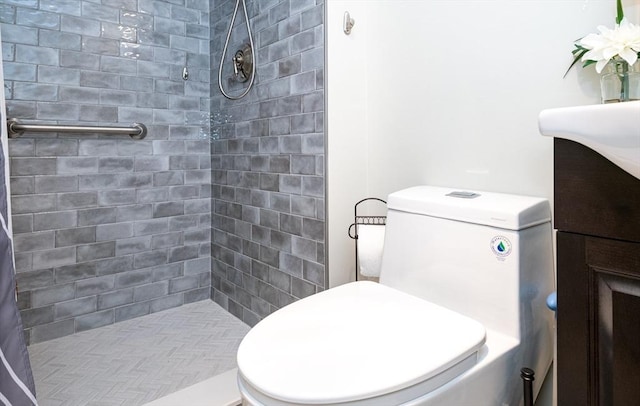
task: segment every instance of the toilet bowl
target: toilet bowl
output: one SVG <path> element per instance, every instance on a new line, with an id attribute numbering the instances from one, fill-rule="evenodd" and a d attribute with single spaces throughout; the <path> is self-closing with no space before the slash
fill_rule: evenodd
<path id="1" fill-rule="evenodd" d="M 238 350 L 238 382 L 244 404 L 284 406 L 299 405 L 519 405 L 522 398 L 519 370 L 526 365 L 543 376 L 551 361 L 551 316 L 544 303 L 547 294 L 553 290 L 550 223 L 548 202 L 544 199 L 479 192 L 472 198 L 455 197 L 451 189 L 422 186 L 389 195 L 387 227 L 380 283 L 364 281 L 349 283 L 298 301 L 277 311 L 256 325 L 245 337 Z M 537 394 L 539 383 L 533 389 Z"/>

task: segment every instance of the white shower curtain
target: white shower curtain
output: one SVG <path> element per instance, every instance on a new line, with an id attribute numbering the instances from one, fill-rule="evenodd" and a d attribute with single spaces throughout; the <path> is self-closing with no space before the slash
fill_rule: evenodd
<path id="1" fill-rule="evenodd" d="M 6 111 L 4 91 L 0 91 L 0 125 L 1 133 L 0 154 L 0 403 L 8 406 L 37 405 L 35 397 L 35 388 L 26 345 L 24 338 L 22 324 L 16 301 L 14 261 L 13 255 L 10 213 L 7 131 L 6 130 Z M 4 84 L 2 65 L 0 61 L 0 83 Z M 1 37 L 0 39 L 0 54 L 1 52 Z"/>

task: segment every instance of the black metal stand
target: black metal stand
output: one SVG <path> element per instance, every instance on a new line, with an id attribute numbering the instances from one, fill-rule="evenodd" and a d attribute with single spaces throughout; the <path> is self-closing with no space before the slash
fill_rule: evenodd
<path id="1" fill-rule="evenodd" d="M 533 370 L 525 367 L 521 369 L 521 377 L 523 381 L 524 402 L 524 406 L 534 406 L 533 399 L 533 382 L 535 379 L 535 374 Z"/>
<path id="2" fill-rule="evenodd" d="M 356 203 L 354 207 L 354 222 L 349 226 L 348 233 L 349 237 L 355 240 L 355 279 L 357 282 L 359 273 L 358 264 L 358 246 L 357 242 L 358 238 L 358 225 L 379 225 L 383 226 L 386 225 L 386 216 L 358 216 L 358 206 L 365 201 L 378 201 L 384 203 L 386 206 L 386 201 L 378 198 L 371 197 L 363 199 Z"/>

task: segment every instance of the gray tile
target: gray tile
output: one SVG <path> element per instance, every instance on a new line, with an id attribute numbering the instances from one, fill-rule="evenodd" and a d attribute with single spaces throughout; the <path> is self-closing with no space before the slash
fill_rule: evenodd
<path id="1" fill-rule="evenodd" d="M 80 71 L 76 69 L 65 68 L 46 66 L 38 66 L 38 81 L 41 83 L 49 83 L 63 85 L 72 85 L 78 86 L 80 79 Z"/>
<path id="2" fill-rule="evenodd" d="M 192 229 L 199 227 L 199 219 L 197 215 L 184 215 L 180 216 L 174 216 L 169 219 L 169 229 L 172 231 L 182 231 Z"/>
<path id="3" fill-rule="evenodd" d="M 78 226 L 94 225 L 110 223 L 116 223 L 116 208 L 93 208 L 91 209 L 84 209 L 78 211 Z"/>
<path id="4" fill-rule="evenodd" d="M 14 238 L 14 247 L 17 252 L 24 252 L 48 249 L 54 248 L 55 245 L 54 232 L 50 231 L 16 235 Z"/>
<path id="5" fill-rule="evenodd" d="M 75 318 L 75 328 L 76 332 L 80 332 L 96 328 L 105 326 L 114 323 L 115 319 L 114 312 L 113 310 L 106 310 L 100 311 L 94 313 L 81 316 Z"/>
<path id="6" fill-rule="evenodd" d="M 153 281 L 153 273 L 152 269 L 148 268 L 146 269 L 137 270 L 116 274 L 116 288 L 122 288 L 135 286 L 150 283 Z"/>
<path id="7" fill-rule="evenodd" d="M 184 206 L 183 202 L 165 202 L 159 203 L 154 204 L 153 215 L 154 218 L 161 217 L 166 217 L 171 216 L 180 215 L 184 214 Z"/>
<path id="8" fill-rule="evenodd" d="M 184 295 L 184 303 L 191 303 L 208 299 L 210 298 L 210 287 L 204 287 L 185 292 Z"/>
<path id="9" fill-rule="evenodd" d="M 117 75 L 109 73 L 105 73 L 86 71 L 81 71 L 80 81 L 80 85 L 84 87 L 94 87 L 101 88 L 118 89 L 120 82 L 120 77 Z"/>
<path id="10" fill-rule="evenodd" d="M 29 233 L 33 232 L 33 215 L 29 214 L 24 215 L 16 215 L 12 216 L 12 226 L 14 234 Z"/>
<path id="11" fill-rule="evenodd" d="M 150 312 L 152 313 L 164 310 L 175 307 L 181 306 L 184 302 L 184 296 L 181 294 L 173 294 L 175 295 L 170 295 L 163 297 L 151 300 L 150 303 Z"/>
<path id="12" fill-rule="evenodd" d="M 97 206 L 97 192 L 78 192 L 76 193 L 61 193 L 57 195 L 57 201 L 58 209 L 62 210 L 73 209 L 85 208 L 90 207 Z"/>
<path id="13" fill-rule="evenodd" d="M 152 204 L 135 204 L 137 205 L 119 206 L 116 208 L 117 214 L 117 221 L 120 222 L 128 221 L 143 220 L 152 218 Z M 138 198 L 140 201 L 140 190 L 138 193 Z"/>
<path id="14" fill-rule="evenodd" d="M 302 178 L 302 194 L 307 196 L 320 197 L 324 197 L 324 180 L 322 177 L 312 176 L 306 176 Z"/>
<path id="15" fill-rule="evenodd" d="M 291 196 L 291 213 L 309 217 L 315 217 L 316 213 L 316 199 L 311 197 L 301 196 Z"/>
<path id="16" fill-rule="evenodd" d="M 133 303 L 133 288 L 126 288 L 98 295 L 98 309 L 107 309 L 127 304 Z"/>
<path id="17" fill-rule="evenodd" d="M 43 47 L 39 47 L 28 45 L 17 44 L 15 47 L 15 62 L 21 62 L 42 65 L 46 65 L 57 66 L 59 63 L 59 56 L 58 52 L 55 48 Z"/>
<path id="18" fill-rule="evenodd" d="M 85 36 L 82 44 L 82 48 L 83 52 L 95 54 L 117 56 L 120 52 L 120 46 L 118 41 L 114 39 L 102 38 L 96 38 Z"/>
<path id="19" fill-rule="evenodd" d="M 145 188 L 153 186 L 153 175 L 149 173 L 126 173 L 118 176 L 118 186 L 125 188 L 137 188 L 138 193 L 140 188 Z"/>
<path id="20" fill-rule="evenodd" d="M 117 190 L 98 191 L 98 204 L 101 206 L 112 206 L 132 204 L 136 202 L 136 189 L 115 189 Z"/>
<path id="21" fill-rule="evenodd" d="M 154 156 L 150 157 L 136 157 L 135 162 L 135 171 L 164 171 L 169 169 L 169 158 L 166 156 Z"/>
<path id="22" fill-rule="evenodd" d="M 103 90 L 100 95 L 100 104 L 106 105 L 119 106 L 136 106 L 137 98 L 136 93 L 127 91 L 109 90 Z M 122 64 L 117 64 L 118 67 L 122 68 Z M 114 71 L 115 69 L 114 67 L 109 71 Z M 107 71 L 103 65 L 103 70 Z M 102 119 L 101 121 L 107 121 Z M 117 118 L 117 112 L 116 115 Z"/>
<path id="23" fill-rule="evenodd" d="M 46 47 L 56 47 L 62 49 L 73 50 L 77 51 L 81 50 L 81 35 L 51 30 L 46 30 L 40 29 L 39 44 Z"/>
<path id="24" fill-rule="evenodd" d="M 100 56 L 98 55 L 84 53 L 67 50 L 60 50 L 60 66 L 62 67 L 95 70 L 99 69 L 100 63 Z M 84 83 L 92 83 L 91 79 L 93 75 L 87 75 L 85 79 Z M 98 87 L 104 87 L 103 85 Z M 82 85 L 82 78 L 81 83 Z"/>
<path id="25" fill-rule="evenodd" d="M 302 228 L 302 236 L 318 241 L 324 241 L 325 231 L 325 225 L 324 221 L 316 220 L 314 219 L 304 218 Z"/>
<path id="26" fill-rule="evenodd" d="M 33 259 L 33 269 L 43 269 L 71 264 L 75 263 L 76 251 L 75 247 L 69 247 L 65 248 L 59 248 L 48 250 L 34 252 L 32 257 Z"/>
<path id="27" fill-rule="evenodd" d="M 40 307 L 51 304 L 73 299 L 75 295 L 74 283 L 50 286 L 40 289 L 36 289 L 31 292 L 32 307 Z"/>
<path id="28" fill-rule="evenodd" d="M 75 211 L 65 211 L 62 212 L 35 213 L 33 219 L 33 226 L 35 231 L 60 229 L 65 228 L 75 227 L 77 223 L 77 216 Z"/>
<path id="29" fill-rule="evenodd" d="M 95 242 L 96 239 L 95 234 L 96 234 L 95 227 L 82 227 L 78 228 L 72 228 L 55 231 L 56 247 L 75 246 L 75 245 L 84 244 Z M 77 254 L 80 258 L 82 254 L 79 247 Z M 75 223 L 75 218 L 73 218 L 73 219 Z M 61 228 L 60 226 L 55 228 Z"/>
<path id="30" fill-rule="evenodd" d="M 313 155 L 291 155 L 291 173 L 296 174 L 308 175 L 312 175 L 316 174 L 316 157 Z"/>
<path id="31" fill-rule="evenodd" d="M 34 326 L 31 330 L 30 336 L 32 344 L 50 340 L 72 334 L 74 333 L 74 319 L 69 319 L 56 322 Z"/>
<path id="32" fill-rule="evenodd" d="M 110 122 L 114 123 L 117 122 L 117 107 L 99 106 L 90 106 L 84 105 L 80 107 L 80 121 L 101 122 Z"/>
<path id="33" fill-rule="evenodd" d="M 54 322 L 54 308 L 53 304 L 48 306 L 25 310 L 21 312 L 22 321 L 24 328 L 28 328 L 49 323 Z"/>
<path id="34" fill-rule="evenodd" d="M 66 173 L 77 174 L 89 172 L 95 172 L 97 168 L 97 159 L 94 157 L 62 157 L 57 159 L 57 173 Z"/>
<path id="35" fill-rule="evenodd" d="M 100 172 L 110 173 L 119 172 L 132 172 L 134 165 L 134 157 L 100 157 L 98 163 L 98 167 Z"/>
<path id="36" fill-rule="evenodd" d="M 133 237 L 134 233 L 133 230 L 133 223 L 129 222 L 127 223 L 121 223 L 109 224 L 97 225 L 96 230 L 96 241 L 106 241 L 115 240 L 123 238 Z"/>
<path id="37" fill-rule="evenodd" d="M 167 263 L 167 253 L 166 249 L 161 249 L 157 250 L 149 251 L 136 254 L 134 256 L 134 268 L 144 268 L 162 265 Z"/>
<path id="38" fill-rule="evenodd" d="M 168 260 L 170 263 L 192 259 L 197 258 L 199 254 L 199 247 L 196 245 L 186 245 L 184 246 L 171 248 L 169 251 L 169 255 Z"/>
<path id="39" fill-rule="evenodd" d="M 56 172 L 56 158 L 13 158 L 10 160 L 11 164 L 11 172 L 12 176 L 31 175 L 48 175 Z"/>
<path id="40" fill-rule="evenodd" d="M 281 136 L 279 139 L 279 151 L 282 153 L 298 153 L 303 152 L 301 135 L 292 135 L 288 136 Z"/>
<path id="41" fill-rule="evenodd" d="M 78 261 L 88 261 L 113 257 L 115 256 L 115 242 L 100 242 L 97 243 L 79 246 L 77 248 L 77 257 Z"/>
<path id="42" fill-rule="evenodd" d="M 315 260 L 317 255 L 317 245 L 316 241 L 304 238 L 294 236 L 292 239 L 292 250 L 293 254 L 302 258 L 311 260 Z"/>
<path id="43" fill-rule="evenodd" d="M 151 246 L 151 236 L 143 236 L 141 237 L 136 237 L 124 239 L 121 239 L 116 242 L 116 255 L 119 256 L 138 253 L 150 250 Z"/>
<path id="44" fill-rule="evenodd" d="M 182 244 L 183 236 L 182 232 L 174 232 L 170 233 L 163 234 L 151 236 L 151 247 L 152 249 L 172 247 Z"/>
<path id="45" fill-rule="evenodd" d="M 280 216 L 280 230 L 290 234 L 302 235 L 302 218 L 297 216 L 281 213 Z"/>
<path id="46" fill-rule="evenodd" d="M 96 267 L 95 263 L 79 263 L 81 264 L 76 264 L 60 267 L 54 269 L 55 281 L 58 284 L 60 284 L 93 277 L 96 276 Z"/>
<path id="47" fill-rule="evenodd" d="M 210 272 L 211 268 L 211 258 L 199 258 L 197 259 L 188 260 L 184 262 L 184 271 L 185 275 L 189 275 L 198 274 L 206 272 Z"/>
<path id="48" fill-rule="evenodd" d="M 23 139 L 9 139 L 9 156 L 13 158 L 14 157 L 25 156 L 29 157 L 34 155 L 35 147 L 35 140 L 31 139 L 32 140 L 21 138 Z"/>
<path id="49" fill-rule="evenodd" d="M 145 301 L 167 295 L 169 291 L 169 281 L 164 280 L 145 285 L 137 286 L 134 289 L 134 301 L 137 302 Z"/>
<path id="50" fill-rule="evenodd" d="M 171 264 L 158 266 L 157 266 L 152 269 L 153 275 L 153 281 L 165 280 L 179 277 L 183 275 L 183 268 L 182 264 L 178 263 Z"/>
<path id="51" fill-rule="evenodd" d="M 319 286 L 324 286 L 325 275 L 324 274 L 324 266 L 321 265 L 314 262 L 308 261 L 303 261 L 303 273 L 304 279 L 309 281 Z"/>
<path id="52" fill-rule="evenodd" d="M 162 186 L 179 185 L 184 184 L 184 171 L 163 171 L 161 172 L 157 172 L 153 174 L 153 186 Z"/>
<path id="53" fill-rule="evenodd" d="M 56 320 L 58 320 L 94 312 L 97 310 L 97 299 L 94 295 L 89 297 L 82 298 L 54 304 L 54 316 Z"/>
<path id="54" fill-rule="evenodd" d="M 10 179 L 11 191 L 12 195 L 18 195 L 31 194 L 35 193 L 35 184 L 33 176 L 27 176 L 23 177 L 13 177 Z"/>
<path id="55" fill-rule="evenodd" d="M 71 192 L 78 191 L 78 180 L 76 176 L 39 176 L 35 178 L 35 193 L 41 194 L 44 193 L 50 193 Z"/>
<path id="56" fill-rule="evenodd" d="M 36 45 L 38 44 L 38 30 L 35 28 L 11 24 L 2 24 L 2 34 L 3 42 L 23 44 Z"/>
<path id="57" fill-rule="evenodd" d="M 168 222 L 166 218 L 162 218 L 158 219 L 155 219 L 135 222 L 134 227 L 134 232 L 136 236 L 146 235 L 153 234 L 158 234 L 166 232 L 169 230 L 169 226 Z"/>
<path id="58" fill-rule="evenodd" d="M 41 288 L 53 285 L 54 283 L 54 275 L 53 270 L 49 269 L 40 270 L 29 272 L 19 272 L 15 275 L 16 277 L 16 282 L 20 289 L 23 291 L 31 290 L 37 288 Z"/>
<path id="59" fill-rule="evenodd" d="M 32 82 L 36 81 L 36 65 L 34 65 L 23 63 L 15 63 L 11 62 L 3 61 L 4 74 L 5 80 L 22 81 L 27 81 Z M 15 98 L 15 90 L 14 91 L 14 100 Z M 15 89 L 15 83 L 13 88 Z"/>
<path id="60" fill-rule="evenodd" d="M 185 185 L 183 186 L 173 186 L 169 188 L 169 198 L 173 200 L 182 200 L 187 199 L 198 198 L 200 193 L 200 189 L 199 185 Z M 184 203 L 182 203 L 182 210 L 176 213 L 177 214 L 184 213 Z"/>
<path id="61" fill-rule="evenodd" d="M 115 311 L 115 318 L 116 322 L 122 321 L 149 314 L 150 310 L 148 302 L 144 302 L 140 303 L 137 303 L 116 308 Z"/>

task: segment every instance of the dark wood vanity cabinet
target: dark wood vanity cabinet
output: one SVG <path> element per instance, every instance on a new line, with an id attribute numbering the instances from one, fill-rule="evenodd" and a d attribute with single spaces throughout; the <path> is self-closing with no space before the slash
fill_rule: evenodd
<path id="1" fill-rule="evenodd" d="M 574 142 L 555 138 L 554 143 L 555 188 L 554 205 L 554 225 L 557 230 L 557 290 L 558 294 L 557 331 L 558 343 L 557 368 L 558 406 L 585 405 L 615 406 L 640 405 L 640 181 L 590 149 Z"/>

